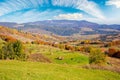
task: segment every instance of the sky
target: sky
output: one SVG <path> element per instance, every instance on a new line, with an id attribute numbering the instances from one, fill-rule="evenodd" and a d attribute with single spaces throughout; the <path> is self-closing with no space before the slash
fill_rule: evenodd
<path id="1" fill-rule="evenodd" d="M 49 20 L 86 20 L 88 21 L 97 23 L 102 24 L 120 24 L 120 0 L 0 0 L 0 22 L 13 22 L 22 23 L 38 21 Z"/>

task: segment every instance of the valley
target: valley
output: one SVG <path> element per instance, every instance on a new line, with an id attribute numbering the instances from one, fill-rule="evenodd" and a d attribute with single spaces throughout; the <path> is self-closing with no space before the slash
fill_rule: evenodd
<path id="1" fill-rule="evenodd" d="M 9 58 L 10 56 L 7 57 L 7 58 L 2 55 L 0 55 L 1 60 L 0 61 L 0 75 L 1 73 L 0 79 L 3 80 L 7 80 L 12 79 L 16 80 L 21 79 L 19 80 L 29 79 L 33 79 L 40 80 L 38 79 L 48 80 L 52 80 L 57 79 L 59 80 L 64 79 L 75 80 L 73 79 L 80 80 L 85 80 L 88 78 L 91 80 L 97 80 L 95 79 L 102 80 L 108 80 L 110 79 L 115 80 L 119 80 L 120 76 L 120 52 L 119 54 L 120 49 L 119 34 L 110 34 L 102 35 L 96 38 L 90 39 L 83 39 L 77 38 L 75 39 L 69 36 L 63 36 L 54 34 L 50 35 L 46 34 L 36 33 L 24 31 L 18 29 L 18 30 L 11 28 L 6 27 L 1 25 L 0 30 L 0 53 L 3 54 L 2 50 L 4 50 L 4 46 L 7 45 L 11 44 L 19 40 L 23 46 L 24 54 L 27 56 L 22 56 L 26 58 L 24 59 L 14 59 Z M 91 65 L 90 60 L 91 51 L 95 49 L 96 51 L 98 48 L 100 52 L 97 52 L 97 54 L 101 53 L 106 54 L 106 57 L 104 57 L 105 61 L 99 60 L 103 62 L 102 63 L 100 62 L 94 63 L 94 61 Z M 92 29 L 88 28 L 84 28 L 81 30 L 86 31 L 93 31 Z M 11 48 L 9 49 L 7 53 L 11 53 Z M 97 56 L 102 58 L 102 54 Z M 94 53 L 93 58 L 95 55 L 95 53 L 93 52 Z M 91 37 L 91 35 L 88 36 Z M 97 58 L 96 58 L 96 59 L 100 60 Z M 91 76 L 88 75 L 92 74 L 91 75 Z"/>
<path id="2" fill-rule="evenodd" d="M 120 0 L 0 0 L 0 80 L 120 80 Z"/>

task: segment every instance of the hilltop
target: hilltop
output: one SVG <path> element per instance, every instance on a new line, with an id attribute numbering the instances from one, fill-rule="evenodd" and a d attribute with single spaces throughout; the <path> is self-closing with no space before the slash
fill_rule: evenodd
<path id="1" fill-rule="evenodd" d="M 59 41 L 59 38 L 61 40 L 62 39 L 64 38 L 58 36 L 52 35 L 53 36 L 44 35 L 40 34 L 42 35 L 38 34 L 40 35 L 32 33 L 28 32 L 27 32 L 20 30 L 15 29 L 6 27 L 4 26 L 0 26 L 0 36 L 2 37 L 11 38 L 19 40 L 23 42 L 31 42 L 37 40 L 49 41 L 53 42 L 54 41 Z"/>

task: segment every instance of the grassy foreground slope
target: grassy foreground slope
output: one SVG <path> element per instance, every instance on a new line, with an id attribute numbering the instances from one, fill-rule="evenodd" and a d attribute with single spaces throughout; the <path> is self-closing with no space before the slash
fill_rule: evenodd
<path id="1" fill-rule="evenodd" d="M 119 80 L 120 78 L 120 74 L 108 71 L 95 70 L 79 68 L 70 67 L 66 65 L 53 64 L 47 63 L 32 62 L 28 62 L 14 61 L 0 61 L 0 80 L 89 80 L 87 79 L 92 80 Z"/>
<path id="2" fill-rule="evenodd" d="M 52 62 L 53 63 L 62 64 L 77 65 L 85 65 L 89 63 L 88 55 L 87 57 L 86 55 L 79 53 L 81 52 L 70 51 L 64 50 L 57 48 L 45 45 L 38 45 L 34 44 L 30 45 L 32 44 L 29 44 L 25 45 L 30 54 L 40 53 L 49 58 Z M 58 58 L 61 57 L 62 59 L 63 60 L 56 59 Z"/>

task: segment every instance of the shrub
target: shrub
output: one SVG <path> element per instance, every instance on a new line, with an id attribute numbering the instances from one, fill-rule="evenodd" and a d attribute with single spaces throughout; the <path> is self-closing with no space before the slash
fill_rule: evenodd
<path id="1" fill-rule="evenodd" d="M 117 51 L 117 49 L 113 48 L 109 48 L 108 51 L 108 55 L 112 57 Z"/>
<path id="2" fill-rule="evenodd" d="M 84 46 L 80 48 L 80 51 L 90 53 L 90 52 L 92 48 L 93 47 L 88 46 Z"/>
<path id="3" fill-rule="evenodd" d="M 68 50 L 74 51 L 76 49 L 74 47 L 69 45 L 65 45 L 65 49 Z"/>
<path id="4" fill-rule="evenodd" d="M 24 60 L 26 59 L 26 54 L 24 53 L 23 52 L 24 49 L 22 43 L 19 41 L 15 41 L 17 42 L 10 42 L 6 44 L 1 48 L 3 49 L 0 49 L 0 59 L 11 59 Z"/>
<path id="5" fill-rule="evenodd" d="M 109 48 L 107 54 L 109 55 L 107 56 L 113 57 L 120 58 L 120 50 L 116 48 Z"/>
<path id="6" fill-rule="evenodd" d="M 75 46 L 75 51 L 81 51 L 80 46 Z"/>
<path id="7" fill-rule="evenodd" d="M 107 47 L 108 47 L 120 45 L 120 40 L 116 40 L 116 41 L 109 42 L 109 43 L 104 46 Z"/>
<path id="8" fill-rule="evenodd" d="M 59 48 L 61 49 L 65 49 L 65 45 L 63 44 L 59 44 Z"/>
<path id="9" fill-rule="evenodd" d="M 106 57 L 105 53 L 104 53 L 99 49 L 91 49 L 89 56 L 89 63 L 92 64 L 102 64 L 106 62 Z"/>
<path id="10" fill-rule="evenodd" d="M 4 59 L 4 54 L 1 48 L 0 50 L 0 59 Z"/>
<path id="11" fill-rule="evenodd" d="M 89 46 L 83 48 L 86 49 L 84 51 L 89 53 L 90 52 L 92 48 Z"/>
<path id="12" fill-rule="evenodd" d="M 16 39 L 10 36 L 6 35 L 1 35 L 0 33 L 0 38 L 5 41 L 8 42 L 13 42 L 18 41 Z"/>
<path id="13" fill-rule="evenodd" d="M 60 45 L 56 43 L 52 43 L 52 46 L 58 48 L 59 46 Z"/>

